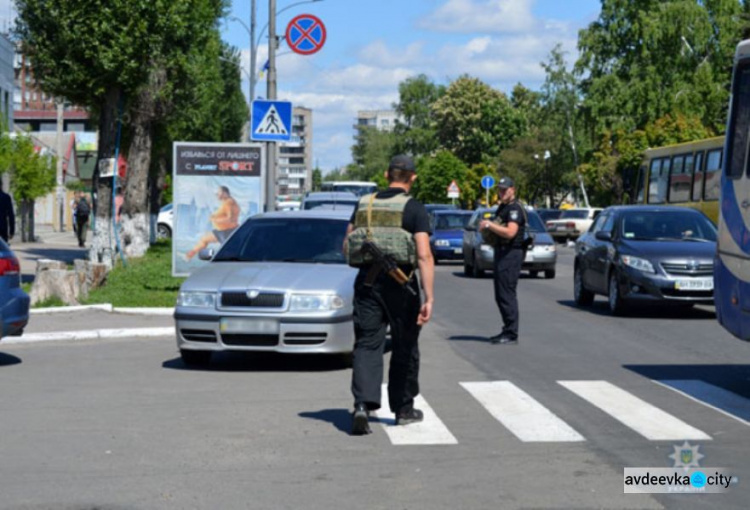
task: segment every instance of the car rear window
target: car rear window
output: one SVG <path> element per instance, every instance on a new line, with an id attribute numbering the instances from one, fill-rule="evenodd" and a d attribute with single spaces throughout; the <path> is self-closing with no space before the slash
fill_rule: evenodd
<path id="1" fill-rule="evenodd" d="M 251 262 L 263 261 L 272 262 L 299 262 L 345 264 L 346 260 L 342 250 L 348 224 L 348 220 L 292 217 L 288 218 L 259 219 L 246 221 L 221 249 L 214 259 L 214 262 L 224 262 L 228 261 Z"/>
<path id="2" fill-rule="evenodd" d="M 322 200 L 318 201 L 304 201 L 304 209 L 309 210 L 323 208 L 328 209 L 332 209 L 338 206 L 355 207 L 358 203 L 357 201 L 345 200 Z"/>
<path id="3" fill-rule="evenodd" d="M 560 219 L 587 219 L 589 215 L 589 210 L 564 210 L 560 216 Z"/>

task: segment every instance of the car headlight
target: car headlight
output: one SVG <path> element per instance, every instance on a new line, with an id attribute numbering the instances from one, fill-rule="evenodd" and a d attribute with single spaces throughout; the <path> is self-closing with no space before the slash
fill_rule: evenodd
<path id="1" fill-rule="evenodd" d="M 495 249 L 491 246 L 486 244 L 481 244 L 480 246 L 480 250 L 484 252 L 493 252 L 494 250 Z"/>
<path id="2" fill-rule="evenodd" d="M 346 305 L 344 301 L 339 295 L 323 294 L 292 294 L 290 302 L 290 312 L 304 312 L 325 311 L 341 309 Z"/>
<path id="3" fill-rule="evenodd" d="M 648 273 L 655 273 L 655 270 L 652 264 L 648 260 L 636 257 L 625 255 L 621 257 L 622 262 L 627 266 L 640 271 Z"/>
<path id="4" fill-rule="evenodd" d="M 450 244 L 448 240 L 436 240 L 435 242 L 435 246 L 444 247 L 449 247 L 450 245 Z"/>
<path id="5" fill-rule="evenodd" d="M 215 306 L 216 300 L 216 293 L 206 292 L 197 292 L 188 291 L 184 292 L 179 292 L 177 300 L 177 306 L 211 308 Z"/>

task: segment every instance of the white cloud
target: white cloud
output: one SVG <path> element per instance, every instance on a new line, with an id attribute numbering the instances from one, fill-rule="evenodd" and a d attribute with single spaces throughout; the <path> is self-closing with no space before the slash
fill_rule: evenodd
<path id="1" fill-rule="evenodd" d="M 381 40 L 377 40 L 364 47 L 359 53 L 359 58 L 360 62 L 376 66 L 388 67 L 397 66 L 411 66 L 416 64 L 423 56 L 424 43 L 418 41 L 408 45 L 406 48 L 400 48 L 392 50 Z"/>
<path id="2" fill-rule="evenodd" d="M 534 18 L 531 12 L 531 6 L 532 0 L 449 0 L 417 25 L 423 29 L 443 32 L 476 33 L 509 33 L 526 31 L 534 26 Z"/>

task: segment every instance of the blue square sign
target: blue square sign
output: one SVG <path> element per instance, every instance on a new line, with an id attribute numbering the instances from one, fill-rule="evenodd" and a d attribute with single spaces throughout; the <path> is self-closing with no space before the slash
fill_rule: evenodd
<path id="1" fill-rule="evenodd" d="M 287 101 L 254 100 L 252 104 L 252 114 L 251 139 L 257 141 L 291 141 L 292 103 Z"/>

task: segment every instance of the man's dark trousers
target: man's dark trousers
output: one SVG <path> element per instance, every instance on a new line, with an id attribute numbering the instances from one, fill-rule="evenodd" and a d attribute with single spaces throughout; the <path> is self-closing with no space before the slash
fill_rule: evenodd
<path id="1" fill-rule="evenodd" d="M 354 313 L 355 343 L 353 354 L 353 369 L 352 388 L 355 404 L 363 403 L 371 410 L 380 409 L 384 362 L 383 358 L 387 326 L 391 325 L 392 350 L 388 381 L 389 404 L 392 412 L 407 411 L 412 408 L 414 398 L 419 392 L 419 357 L 418 338 L 421 327 L 416 324 L 421 306 L 418 283 L 414 277 L 408 284 L 416 292 L 414 296 L 385 273 L 381 274 L 371 286 L 365 284 L 366 270 L 362 270 L 355 281 Z"/>
<path id="2" fill-rule="evenodd" d="M 512 248 L 503 247 L 495 249 L 494 268 L 494 279 L 495 299 L 500 311 L 504 323 L 502 334 L 512 339 L 518 339 L 519 319 L 517 296 L 517 287 L 524 256 L 523 250 L 519 248 Z"/>

